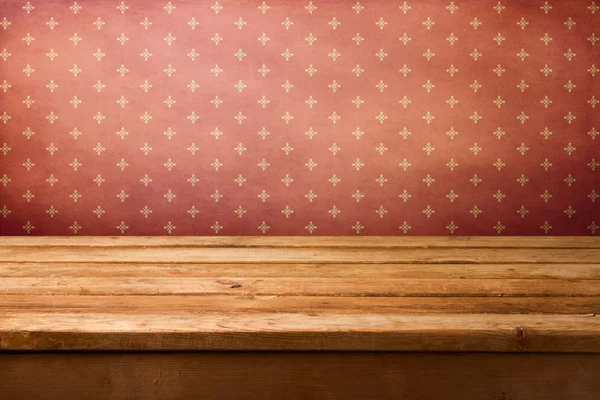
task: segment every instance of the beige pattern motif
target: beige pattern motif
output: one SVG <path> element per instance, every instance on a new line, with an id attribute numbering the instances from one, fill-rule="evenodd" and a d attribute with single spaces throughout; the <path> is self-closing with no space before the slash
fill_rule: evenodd
<path id="1" fill-rule="evenodd" d="M 171 0 L 75 1 L 7 0 L 0 7 L 0 235 L 594 235 L 600 233 L 600 7 L 597 1 L 461 1 L 431 0 L 395 1 Z"/>

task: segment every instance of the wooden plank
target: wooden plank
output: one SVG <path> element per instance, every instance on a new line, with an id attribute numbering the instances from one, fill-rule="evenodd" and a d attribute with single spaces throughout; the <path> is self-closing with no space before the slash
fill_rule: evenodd
<path id="1" fill-rule="evenodd" d="M 43 247 L 17 247 L 0 247 L 0 259 L 4 262 L 111 262 L 196 263 L 200 262 L 223 263 L 364 263 L 372 264 L 379 263 L 549 263 L 598 263 L 600 259 L 600 249 L 534 249 L 486 248 L 432 248 L 422 249 L 408 248 L 390 249 L 364 248 L 275 248 L 213 247 L 209 248 L 183 247 L 174 249 L 136 246 L 122 247 L 71 247 L 67 246 Z"/>
<path id="2" fill-rule="evenodd" d="M 600 320 L 595 316 L 600 306 L 600 248 L 591 240 L 580 246 L 571 241 L 509 238 L 499 247 L 490 240 L 458 240 L 461 244 L 451 247 L 452 240 L 407 241 L 391 238 L 374 241 L 347 241 L 343 238 L 309 238 L 303 242 L 290 238 L 188 238 L 105 238 L 94 244 L 96 238 L 79 238 L 71 243 L 64 238 L 42 238 L 34 247 L 19 240 L 0 244 L 0 350 L 288 350 L 403 351 L 600 352 Z"/>
<path id="3" fill-rule="evenodd" d="M 442 264 L 343 264 L 339 263 L 325 264 L 316 263 L 312 264 L 242 263 L 235 264 L 225 263 L 221 264 L 203 263 L 90 263 L 86 262 L 76 263 L 70 262 L 4 263 L 0 262 L 0 278 L 15 277 L 132 277 L 179 277 L 184 278 L 233 276 L 243 278 L 272 277 L 306 277 L 384 278 L 483 279 L 573 279 L 584 280 L 591 279 L 600 280 L 600 264 Z"/>
<path id="4" fill-rule="evenodd" d="M 179 353 L 60 353 L 4 354 L 0 359 L 0 385 L 4 399 L 78 400 L 91 398 L 116 400 L 135 399 L 155 400 L 162 399 L 261 400 L 268 399 L 303 400 L 346 399 L 374 400 L 423 399 L 463 400 L 468 399 L 509 400 L 532 399 L 557 400 L 592 400 L 600 397 L 600 354 L 519 354 L 475 353 L 463 354 L 366 352 L 362 353 L 318 352 L 219 352 Z"/>
<path id="5" fill-rule="evenodd" d="M 193 236 L 127 236 L 109 237 L 71 236 L 15 236 L 0 238 L 0 247 L 19 247 L 40 246 L 44 247 L 65 246 L 104 247 L 127 246 L 162 247 L 279 247 L 287 248 L 306 247 L 337 247 L 415 248 L 431 248 L 436 247 L 449 248 L 475 248 L 479 247 L 492 248 L 600 248 L 600 237 L 582 236 L 561 237 L 557 236 L 414 236 L 401 237 L 395 236 L 365 236 L 361 237 L 319 236 L 310 237 L 300 236 L 295 237 L 283 236 L 207 236 L 203 237 Z"/>
<path id="6" fill-rule="evenodd" d="M 0 350 L 279 350 L 412 351 L 565 352 L 600 352 L 600 318 L 593 316 L 547 315 L 450 314 L 436 315 L 383 314 L 297 313 L 259 314 L 221 312 L 194 314 L 122 314 L 117 317 L 110 313 L 43 313 L 14 311 L 0 314 Z"/>
<path id="7" fill-rule="evenodd" d="M 600 296 L 600 284 L 593 280 L 562 280 L 559 284 L 552 280 L 540 279 L 453 279 L 375 278 L 270 278 L 265 277 L 243 278 L 223 276 L 219 278 L 143 277 L 50 277 L 39 279 L 34 277 L 4 278 L 0 281 L 0 294 L 39 295 L 190 295 L 198 296 L 235 294 L 240 295 L 330 296 L 452 296 L 456 297 L 473 296 Z"/>
<path id="8" fill-rule="evenodd" d="M 225 310 L 231 313 L 241 312 L 252 313 L 313 313 L 334 312 L 340 314 L 432 314 L 560 314 L 582 316 L 600 314 L 600 297 L 556 297 L 551 299 L 531 297 L 481 297 L 461 298 L 421 297 L 341 297 L 319 296 L 200 296 L 62 296 L 58 295 L 42 296 L 0 295 L 0 314 L 11 312 L 58 313 L 110 313 L 117 317 L 121 314 L 186 314 L 215 313 Z"/>

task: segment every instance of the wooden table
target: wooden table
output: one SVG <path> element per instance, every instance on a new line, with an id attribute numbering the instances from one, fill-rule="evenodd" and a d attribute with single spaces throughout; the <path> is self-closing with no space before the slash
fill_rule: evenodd
<path id="1" fill-rule="evenodd" d="M 0 237 L 0 399 L 309 399 L 600 399 L 600 271 L 600 237 L 63 237 Z"/>

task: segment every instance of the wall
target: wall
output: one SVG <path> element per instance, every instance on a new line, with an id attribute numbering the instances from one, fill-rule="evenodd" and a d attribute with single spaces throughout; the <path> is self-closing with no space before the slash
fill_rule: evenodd
<path id="1" fill-rule="evenodd" d="M 213 235 L 264 235 L 588 235 L 600 233 L 600 42 L 600 4 L 588 1 L 310 1 L 79 1 L 8 1 L 0 9 L 0 235 Z"/>

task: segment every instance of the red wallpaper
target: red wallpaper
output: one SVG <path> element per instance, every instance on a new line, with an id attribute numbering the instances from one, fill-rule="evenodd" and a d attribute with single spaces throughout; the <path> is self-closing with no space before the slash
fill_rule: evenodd
<path id="1" fill-rule="evenodd" d="M 190 1 L 7 1 L 0 4 L 0 235 L 214 235 L 588 235 L 600 233 L 600 3 L 589 1 L 282 1 Z"/>

